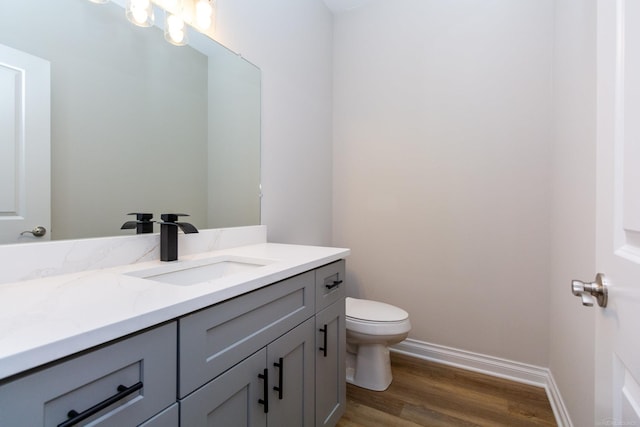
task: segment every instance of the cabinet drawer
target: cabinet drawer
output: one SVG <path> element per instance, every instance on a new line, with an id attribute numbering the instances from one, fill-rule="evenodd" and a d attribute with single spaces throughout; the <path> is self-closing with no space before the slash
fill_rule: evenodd
<path id="1" fill-rule="evenodd" d="M 337 301 L 345 297 L 345 260 L 340 260 L 319 268 L 315 272 L 316 302 L 316 311 L 320 311 Z"/>
<path id="2" fill-rule="evenodd" d="M 56 426 L 68 420 L 70 410 L 82 414 L 99 403 L 107 403 L 108 399 L 117 395 L 121 397 L 77 425 L 85 425 L 92 421 L 92 425 L 109 426 L 139 425 L 175 402 L 177 368 L 176 351 L 177 339 L 176 322 L 162 326 L 81 355 L 17 379 L 0 386 L 0 418 L 5 426 Z M 134 392 L 122 397 L 127 390 L 119 390 L 120 385 Z M 138 385 L 139 389 L 131 386 Z"/>
<path id="3" fill-rule="evenodd" d="M 179 319 L 179 362 L 180 368 L 179 397 L 185 396 L 275 339 L 313 315 L 315 311 L 314 272 L 308 272 L 191 314 Z"/>

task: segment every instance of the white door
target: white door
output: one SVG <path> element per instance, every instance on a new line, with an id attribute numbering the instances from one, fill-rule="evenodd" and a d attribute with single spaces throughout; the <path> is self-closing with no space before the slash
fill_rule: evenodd
<path id="1" fill-rule="evenodd" d="M 640 0 L 598 0 L 598 95 L 597 206 L 596 262 L 598 271 L 605 274 L 610 284 L 607 308 L 596 308 L 596 402 L 595 417 L 596 425 L 640 425 Z"/>
<path id="2" fill-rule="evenodd" d="M 48 240 L 49 234 L 22 232 L 39 227 L 50 230 L 50 66 L 48 61 L 5 46 L 0 45 L 0 244 Z"/>

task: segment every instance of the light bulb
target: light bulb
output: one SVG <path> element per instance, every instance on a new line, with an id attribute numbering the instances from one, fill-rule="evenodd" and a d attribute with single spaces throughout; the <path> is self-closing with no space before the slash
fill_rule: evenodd
<path id="1" fill-rule="evenodd" d="M 167 19 L 167 23 L 168 25 L 170 30 L 176 30 L 183 29 L 185 24 L 183 20 L 177 16 L 172 14 L 170 15 L 169 15 Z"/>
<path id="2" fill-rule="evenodd" d="M 152 25 L 154 20 L 153 10 L 153 6 L 149 0 L 129 0 L 127 4 L 126 11 L 127 19 L 136 25 L 140 26 L 147 27 Z"/>
<path id="3" fill-rule="evenodd" d="M 184 30 L 170 30 L 169 32 L 171 40 L 176 44 L 181 44 L 184 42 L 185 34 Z"/>
<path id="4" fill-rule="evenodd" d="M 138 8 L 134 8 L 133 10 L 132 8 L 132 15 L 136 23 L 140 24 L 144 24 L 147 20 L 148 16 L 147 12 L 143 9 Z"/>
<path id="5" fill-rule="evenodd" d="M 213 7 L 210 0 L 198 0 L 195 7 L 196 11 L 196 23 L 199 28 L 205 30 L 211 26 L 212 22 Z"/>
<path id="6" fill-rule="evenodd" d="M 181 16 L 172 14 L 166 11 L 165 28 L 165 39 L 169 42 L 173 44 L 178 46 L 183 45 L 187 43 L 186 37 L 186 33 L 185 22 Z"/>

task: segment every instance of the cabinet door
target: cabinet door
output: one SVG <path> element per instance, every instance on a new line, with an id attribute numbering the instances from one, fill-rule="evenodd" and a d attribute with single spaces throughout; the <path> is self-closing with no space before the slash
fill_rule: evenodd
<path id="1" fill-rule="evenodd" d="M 176 323 L 173 322 L 88 352 L 18 378 L 0 386 L 0 425 L 13 427 L 54 426 L 73 420 L 84 419 L 77 425 L 108 426 L 116 427 L 138 425 L 174 403 L 176 390 L 176 348 L 177 342 Z"/>
<path id="2" fill-rule="evenodd" d="M 155 416 L 149 420 L 140 425 L 139 427 L 175 427 L 179 426 L 179 406 L 177 402 L 171 406 Z"/>
<path id="3" fill-rule="evenodd" d="M 316 412 L 316 426 L 334 426 L 345 411 L 346 399 L 345 361 L 346 341 L 345 318 L 345 308 L 344 299 L 341 299 L 320 312 L 316 316 L 316 368 L 315 372 L 316 380 L 315 386 Z"/>
<path id="4" fill-rule="evenodd" d="M 314 425 L 314 349 L 315 339 L 313 318 L 308 320 L 267 346 L 267 366 L 270 370 L 269 378 L 270 384 L 269 411 L 267 421 L 268 427 L 301 427 Z"/>
<path id="5" fill-rule="evenodd" d="M 218 377 L 180 401 L 180 425 L 188 427 L 210 427 L 214 426 L 227 427 L 266 427 L 266 419 L 265 406 L 258 401 L 265 401 L 265 378 L 261 378 L 257 375 L 263 375 L 266 363 L 266 349 L 263 348 Z"/>

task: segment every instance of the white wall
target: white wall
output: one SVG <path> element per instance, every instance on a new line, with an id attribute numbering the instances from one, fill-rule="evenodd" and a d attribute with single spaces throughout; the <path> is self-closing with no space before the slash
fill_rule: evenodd
<path id="1" fill-rule="evenodd" d="M 593 0 L 448 2 L 412 0 L 400 3 L 372 0 L 368 5 L 335 17 L 334 239 L 332 243 L 353 248 L 349 263 L 353 294 L 393 302 L 409 310 L 414 324 L 413 338 L 550 367 L 575 425 L 593 425 L 592 334 L 593 314 L 568 292 L 570 278 L 593 276 L 593 181 L 584 173 L 594 167 L 593 113 L 594 9 Z M 318 1 L 279 0 L 270 4 L 241 0 L 220 3 L 218 38 L 259 66 L 263 73 L 263 223 L 270 227 L 270 240 L 325 244 L 331 224 L 331 149 L 331 18 Z M 552 79 L 557 96 L 552 97 Z M 576 209 L 584 213 L 576 220 Z"/>
<path id="2" fill-rule="evenodd" d="M 578 299 L 570 293 L 570 280 L 575 279 L 592 280 L 595 276 L 595 223 L 596 79 L 596 2 L 592 0 L 556 0 L 555 53 L 554 63 L 555 69 L 555 125 L 553 183 L 550 300 L 550 352 L 549 365 L 575 426 L 594 425 L 594 334 L 596 309 L 583 307 Z"/>
<path id="3" fill-rule="evenodd" d="M 553 35 L 553 2 L 549 0 L 500 0 L 474 1 L 407 0 L 400 2 L 373 0 L 360 8 L 337 15 L 334 24 L 334 245 L 350 247 L 353 251 L 348 263 L 351 294 L 393 303 L 409 311 L 413 326 L 410 338 L 546 367 L 548 358 L 549 287 L 549 226 Z"/>
<path id="4" fill-rule="evenodd" d="M 217 39 L 261 68 L 262 75 L 262 183 L 264 196 L 262 202 L 262 224 L 268 225 L 269 241 L 278 242 L 326 245 L 331 244 L 332 186 L 332 115 L 332 15 L 321 0 L 274 0 L 270 1 L 235 0 L 218 2 Z"/>

